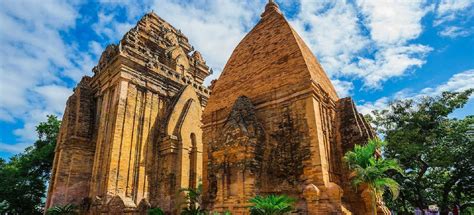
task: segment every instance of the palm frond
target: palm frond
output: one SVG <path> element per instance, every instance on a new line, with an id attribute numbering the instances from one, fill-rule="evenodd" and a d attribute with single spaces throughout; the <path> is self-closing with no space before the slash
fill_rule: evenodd
<path id="1" fill-rule="evenodd" d="M 400 190 L 400 185 L 394 180 L 390 178 L 383 178 L 376 180 L 374 184 L 376 185 L 377 189 L 381 190 L 388 189 L 392 196 L 392 199 L 396 199 L 398 197 Z"/>
<path id="2" fill-rule="evenodd" d="M 77 214 L 76 210 L 76 206 L 71 204 L 67 204 L 62 206 L 59 205 L 49 208 L 46 213 L 48 215 L 66 215 Z"/>
<path id="3" fill-rule="evenodd" d="M 393 198 L 397 198 L 400 190 L 398 183 L 392 179 L 387 177 L 387 171 L 394 171 L 403 174 L 403 171 L 395 160 L 391 160 L 382 158 L 376 158 L 375 153 L 380 147 L 384 145 L 383 141 L 377 139 L 375 140 L 369 140 L 367 144 L 362 146 L 356 145 L 353 151 L 350 151 L 345 154 L 344 159 L 352 171 L 351 175 L 352 185 L 356 187 L 356 188 L 363 184 L 364 184 L 372 188 L 376 194 L 383 194 L 384 190 L 389 190 Z"/>
<path id="4" fill-rule="evenodd" d="M 287 213 L 292 211 L 293 210 L 293 206 L 292 205 L 295 201 L 294 199 L 284 195 L 270 195 L 265 197 L 259 196 L 257 196 L 249 200 L 249 202 L 254 204 L 251 208 L 250 206 L 250 211 L 252 215 L 262 215 L 273 214 L 278 215 Z"/>

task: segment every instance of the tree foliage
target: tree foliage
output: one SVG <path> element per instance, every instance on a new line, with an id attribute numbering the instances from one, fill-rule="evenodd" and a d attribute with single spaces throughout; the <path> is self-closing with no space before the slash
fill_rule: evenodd
<path id="1" fill-rule="evenodd" d="M 393 179 L 387 176 L 388 171 L 402 173 L 403 171 L 395 160 L 375 156 L 377 152 L 385 143 L 378 139 L 371 139 L 367 144 L 362 146 L 356 145 L 352 151 L 349 151 L 345 154 L 344 159 L 353 172 L 352 177 L 352 184 L 357 188 L 362 185 L 364 185 L 371 191 L 373 200 L 374 212 L 376 215 L 376 198 L 382 196 L 387 189 L 395 200 L 399 194 L 399 184 Z"/>
<path id="2" fill-rule="evenodd" d="M 249 200 L 250 203 L 253 203 L 253 206 L 251 206 L 250 211 L 252 215 L 282 215 L 291 212 L 293 209 L 293 204 L 295 200 L 287 196 L 283 195 L 270 195 L 265 197 L 257 196 Z"/>
<path id="3" fill-rule="evenodd" d="M 4 160 L 0 160 L 0 213 L 23 214 L 41 214 L 44 206 L 44 202 L 46 191 L 46 185 L 49 180 L 54 156 L 54 150 L 56 143 L 57 135 L 59 131 L 60 123 L 56 116 L 48 116 L 48 120 L 39 124 L 36 128 L 38 135 L 38 140 L 31 146 L 26 148 L 24 152 L 14 156 L 8 162 Z"/>
<path id="4" fill-rule="evenodd" d="M 474 182 L 474 149 L 472 133 L 474 128 L 474 116 L 468 116 L 463 119 L 450 119 L 449 114 L 465 105 L 473 91 L 468 90 L 463 92 L 444 92 L 441 96 L 431 97 L 425 97 L 418 100 L 409 99 L 393 102 L 387 110 L 374 111 L 371 121 L 383 136 L 388 144 L 384 153 L 387 158 L 398 159 L 406 174 L 394 176 L 396 180 L 401 186 L 401 193 L 400 198 L 394 201 L 386 199 L 390 206 L 403 214 L 407 214 L 415 208 L 426 208 L 430 205 L 435 204 L 439 206 L 442 214 L 447 214 L 448 209 L 454 205 L 460 205 L 462 210 L 473 204 Z"/>

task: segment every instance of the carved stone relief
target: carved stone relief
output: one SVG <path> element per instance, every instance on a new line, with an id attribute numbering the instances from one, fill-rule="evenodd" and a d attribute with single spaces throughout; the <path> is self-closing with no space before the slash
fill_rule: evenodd
<path id="1" fill-rule="evenodd" d="M 303 173 L 304 164 L 302 162 L 310 158 L 310 151 L 309 146 L 303 141 L 304 133 L 300 131 L 302 130 L 301 121 L 305 121 L 302 119 L 294 118 L 291 114 L 289 108 L 286 107 L 283 111 L 280 122 L 276 130 L 270 135 L 274 141 L 274 145 L 270 145 L 270 154 L 266 172 L 271 179 L 278 183 L 286 182 L 290 185 L 295 185 L 299 182 L 299 178 Z"/>

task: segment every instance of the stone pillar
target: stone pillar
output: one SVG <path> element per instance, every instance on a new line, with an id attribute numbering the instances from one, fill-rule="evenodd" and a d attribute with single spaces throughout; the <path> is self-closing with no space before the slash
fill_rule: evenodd
<path id="1" fill-rule="evenodd" d="M 68 100 L 55 150 L 55 155 L 46 206 L 48 208 L 58 205 L 72 204 L 81 205 L 88 202 L 89 189 L 92 172 L 93 159 L 95 151 L 95 143 L 92 139 L 92 130 L 94 126 L 93 116 L 94 110 L 94 105 L 92 91 L 90 87 L 90 77 L 84 77 L 75 89 L 73 94 Z"/>

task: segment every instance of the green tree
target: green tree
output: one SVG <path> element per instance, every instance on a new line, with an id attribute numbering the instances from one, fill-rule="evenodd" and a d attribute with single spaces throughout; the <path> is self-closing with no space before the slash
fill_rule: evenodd
<path id="1" fill-rule="evenodd" d="M 376 157 L 377 150 L 379 150 L 383 144 L 385 143 L 378 139 L 371 139 L 367 144 L 362 146 L 356 145 L 352 151 L 349 151 L 345 154 L 344 159 L 348 165 L 349 169 L 353 171 L 352 176 L 352 184 L 357 188 L 365 185 L 372 195 L 372 199 L 374 207 L 374 214 L 377 214 L 376 199 L 382 197 L 385 190 L 389 190 L 395 200 L 399 194 L 399 184 L 393 179 L 387 176 L 388 171 L 394 171 L 399 173 L 403 172 L 395 160 L 385 159 L 382 157 Z"/>
<path id="2" fill-rule="evenodd" d="M 465 105 L 474 90 L 468 90 L 463 92 L 444 92 L 441 96 L 426 97 L 416 100 L 411 99 L 396 101 L 391 104 L 387 110 L 375 111 L 370 119 L 388 143 L 384 155 L 388 158 L 397 159 L 405 171 L 405 175 L 394 175 L 395 179 L 401 186 L 401 194 L 399 199 L 392 201 L 388 199 L 386 200 L 390 207 L 404 214 L 408 214 L 415 208 L 426 208 L 433 203 L 439 206 L 442 214 L 447 214 L 451 206 L 460 205 L 462 211 L 473 205 L 474 181 L 474 148 L 472 134 L 474 123 L 474 116 L 469 116 L 463 119 L 457 119 L 449 118 L 449 114 Z"/>
<path id="3" fill-rule="evenodd" d="M 59 131 L 60 123 L 56 116 L 48 116 L 48 120 L 39 124 L 36 128 L 38 135 L 38 139 L 33 146 L 26 148 L 24 152 L 14 156 L 7 162 L 3 160 L 0 163 L 0 202 L 2 206 L 0 208 L 0 213 L 25 214 L 41 214 L 44 206 L 44 201 L 46 190 L 46 185 L 49 180 L 53 161 L 57 135 Z"/>
<path id="4" fill-rule="evenodd" d="M 249 208 L 252 215 L 282 215 L 291 212 L 293 209 L 293 204 L 295 200 L 285 195 L 270 195 L 265 197 L 257 196 L 249 200 L 249 202 L 255 204 Z"/>

